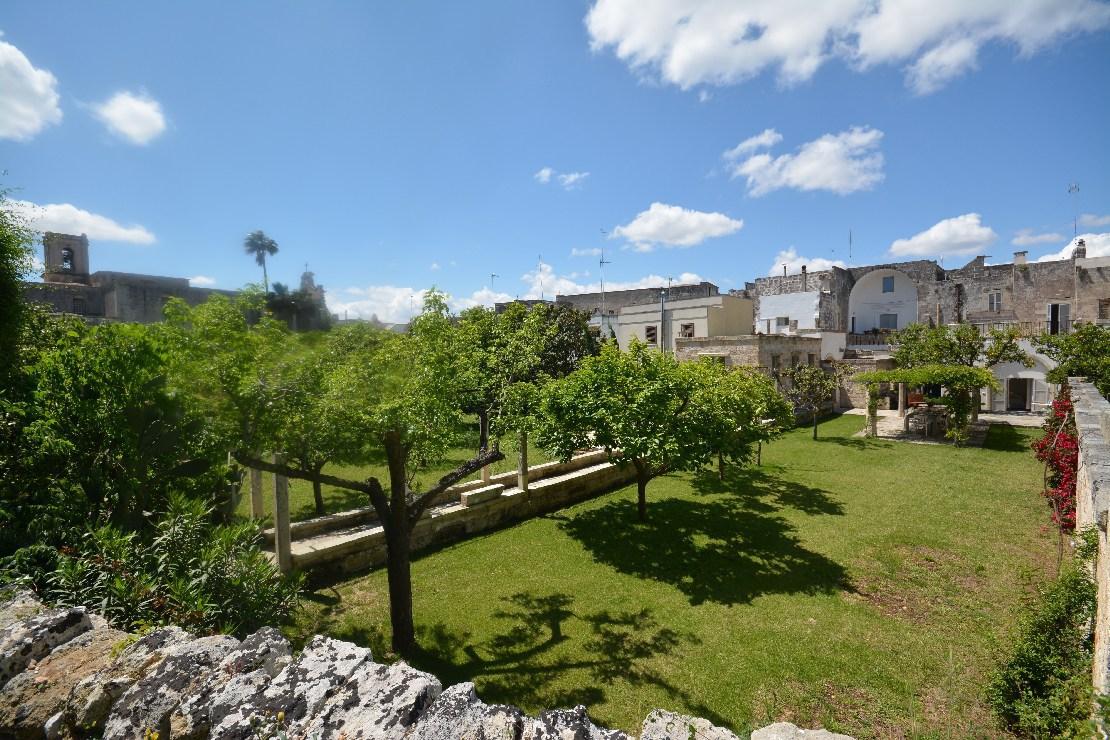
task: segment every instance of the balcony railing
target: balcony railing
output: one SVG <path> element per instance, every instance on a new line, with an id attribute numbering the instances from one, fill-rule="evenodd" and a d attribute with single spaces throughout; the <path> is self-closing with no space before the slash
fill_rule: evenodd
<path id="1" fill-rule="evenodd" d="M 1073 322 L 1069 320 L 1043 320 L 1039 321 L 1009 321 L 987 322 L 971 322 L 985 337 L 992 329 L 1015 330 L 1021 338 L 1030 338 L 1046 334 L 1070 334 L 1073 328 Z"/>
<path id="2" fill-rule="evenodd" d="M 889 346 L 891 337 L 894 332 L 888 331 L 883 331 L 876 333 L 848 333 L 846 343 L 848 347 L 885 347 Z"/>

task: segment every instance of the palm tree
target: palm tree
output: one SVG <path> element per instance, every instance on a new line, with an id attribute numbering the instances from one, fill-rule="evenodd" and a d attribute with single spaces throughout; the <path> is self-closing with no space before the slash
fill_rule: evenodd
<path id="1" fill-rule="evenodd" d="M 256 230 L 247 235 L 244 242 L 245 252 L 254 256 L 256 263 L 263 268 L 264 278 L 264 292 L 269 293 L 268 278 L 266 267 L 266 256 L 276 254 L 279 249 L 277 243 L 260 230 Z"/>

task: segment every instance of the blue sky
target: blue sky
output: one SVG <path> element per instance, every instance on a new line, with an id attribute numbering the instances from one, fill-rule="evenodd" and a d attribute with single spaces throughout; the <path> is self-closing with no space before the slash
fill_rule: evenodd
<path id="1" fill-rule="evenodd" d="M 261 228 L 281 244 L 269 276 L 294 285 L 306 261 L 326 287 L 333 310 L 400 321 L 431 284 L 447 290 L 457 305 L 597 286 L 597 249 L 606 248 L 610 285 L 702 278 L 730 288 L 781 267 L 849 262 L 848 231 L 853 230 L 852 264 L 928 257 L 959 265 L 982 253 L 1004 262 L 1019 248 L 1035 258 L 1067 250 L 1077 214 L 1091 250 L 1110 252 L 1110 6 L 1101 0 L 933 1 L 916 13 L 913 2 L 830 0 L 819 9 L 799 0 L 512 2 L 473 3 L 199 2 L 177 4 L 56 2 L 5 4 L 0 23 L 0 170 L 39 228 L 88 232 L 94 268 L 183 276 L 230 289 L 262 277 L 240 246 L 245 233 Z"/>

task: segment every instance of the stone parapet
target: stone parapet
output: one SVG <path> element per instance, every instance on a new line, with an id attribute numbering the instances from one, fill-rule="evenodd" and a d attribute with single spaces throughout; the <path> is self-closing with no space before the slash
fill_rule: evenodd
<path id="1" fill-rule="evenodd" d="M 1079 442 L 1079 453 L 1076 490 L 1076 526 L 1079 531 L 1095 525 L 1099 544 L 1096 563 L 1097 607 L 1094 635 L 1093 686 L 1101 693 L 1110 693 L 1110 543 L 1107 526 L 1110 515 L 1110 404 L 1093 385 L 1080 378 L 1069 379 Z"/>
<path id="2" fill-rule="evenodd" d="M 498 738 L 502 740 L 635 740 L 630 734 L 597 726 L 584 706 L 544 711 L 533 718 L 514 706 L 485 704 L 469 682 L 444 688 L 436 677 L 400 662 L 377 664 L 368 648 L 316 635 L 297 656 L 280 632 L 268 626 L 241 641 L 229 636 L 193 636 L 175 627 L 160 628 L 139 637 L 116 631 L 80 610 L 47 610 L 28 592 L 0 594 L 0 635 L 13 639 L 38 659 L 8 666 L 14 671 L 0 691 L 0 737 L 83 737 L 102 733 L 104 738 L 141 738 L 157 732 L 160 738 L 199 740 L 288 736 L 361 740 L 458 740 L 462 738 Z M 738 740 L 738 735 L 698 718 L 655 709 L 644 722 L 640 740 Z M 852 740 L 823 730 L 802 730 L 789 723 L 778 723 L 753 731 L 752 740 Z M 70 624 L 75 613 L 82 630 Z"/>

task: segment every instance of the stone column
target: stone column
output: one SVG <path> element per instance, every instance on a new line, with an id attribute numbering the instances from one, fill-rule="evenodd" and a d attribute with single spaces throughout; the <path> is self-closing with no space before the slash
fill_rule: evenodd
<path id="1" fill-rule="evenodd" d="M 288 488 L 288 479 L 284 476 L 274 474 L 274 545 L 279 569 L 284 573 L 292 570 L 290 532 L 290 518 Z M 275 454 L 272 459 L 276 465 L 283 465 L 285 460 L 283 455 Z"/>
<path id="2" fill-rule="evenodd" d="M 907 395 L 906 385 L 904 382 L 898 384 L 898 398 L 899 416 L 904 417 L 906 416 Z"/>
<path id="3" fill-rule="evenodd" d="M 527 431 L 521 431 L 519 439 L 518 476 L 518 487 L 523 492 L 527 492 L 528 488 L 528 436 Z"/>
<path id="4" fill-rule="evenodd" d="M 251 515 L 252 519 L 259 520 L 264 518 L 264 507 L 262 485 L 262 471 L 252 468 L 250 470 L 250 487 Z"/>

